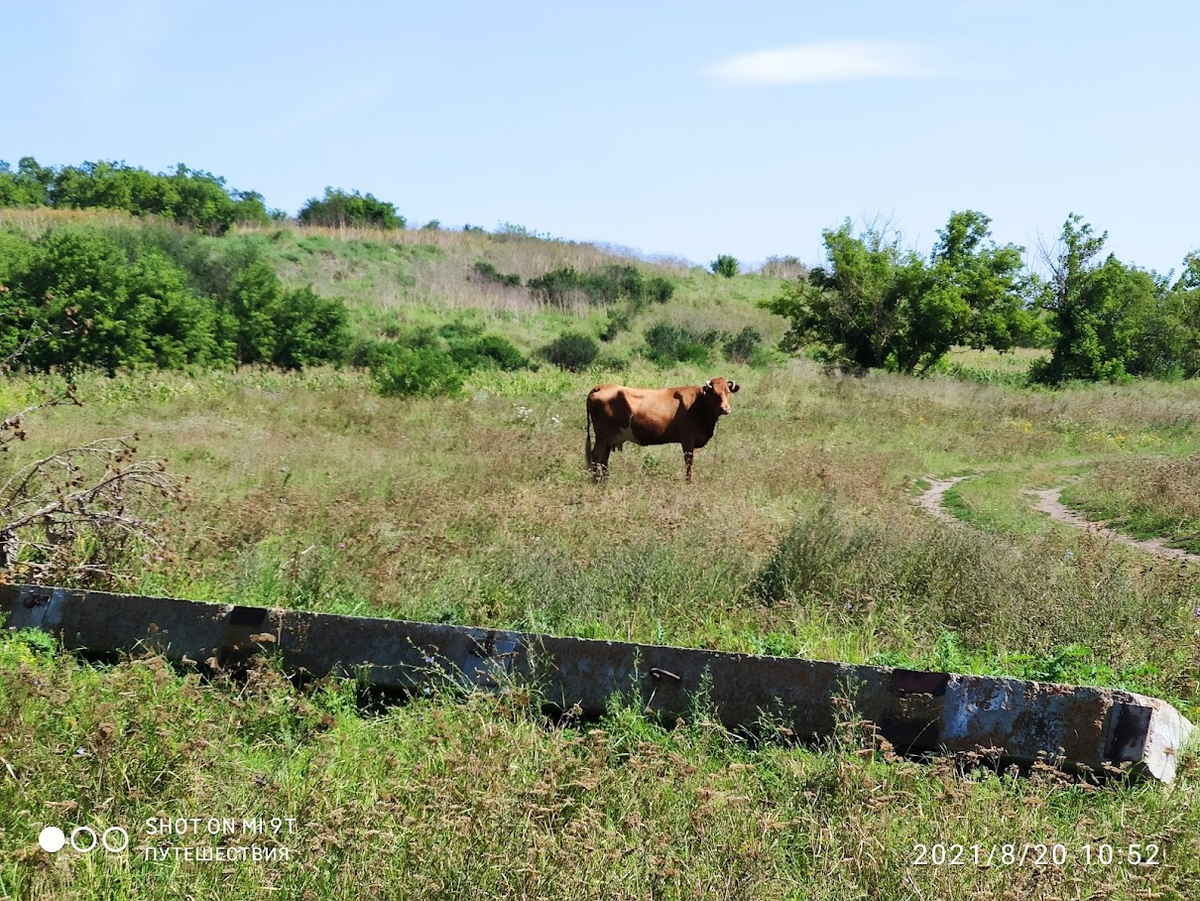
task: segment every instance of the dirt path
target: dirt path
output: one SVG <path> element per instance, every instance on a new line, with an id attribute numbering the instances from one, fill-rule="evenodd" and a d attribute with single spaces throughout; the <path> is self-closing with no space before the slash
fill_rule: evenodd
<path id="1" fill-rule="evenodd" d="M 918 503 L 924 510 L 937 519 L 957 526 L 961 522 L 943 507 L 944 494 L 968 476 L 960 476 L 947 479 L 938 479 L 927 477 L 930 487 L 918 497 Z"/>
<path id="2" fill-rule="evenodd" d="M 1168 538 L 1138 539 L 1108 528 L 1105 521 L 1090 521 L 1065 506 L 1061 499 L 1062 487 L 1041 490 L 1024 489 L 1023 493 L 1032 499 L 1036 509 L 1048 515 L 1054 520 L 1087 530 L 1108 540 L 1132 546 L 1158 557 L 1200 563 L 1200 555 L 1168 546 Z M 961 521 L 946 510 L 943 504 L 945 494 L 969 475 L 944 479 L 925 477 L 931 486 L 917 498 L 920 507 L 936 519 L 951 524 L 960 525 Z"/>
<path id="3" fill-rule="evenodd" d="M 1167 546 L 1169 541 L 1164 538 L 1138 539 L 1109 529 L 1104 521 L 1090 521 L 1066 507 L 1061 500 L 1062 487 L 1039 490 L 1026 489 L 1024 493 L 1035 499 L 1035 508 L 1047 514 L 1055 520 L 1079 527 L 1113 541 L 1124 543 L 1160 557 L 1183 560 L 1200 564 L 1200 555 Z"/>

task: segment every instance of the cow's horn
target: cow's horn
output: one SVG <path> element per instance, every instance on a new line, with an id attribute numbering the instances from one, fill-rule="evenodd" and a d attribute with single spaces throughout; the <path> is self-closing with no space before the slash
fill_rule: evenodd
<path id="1" fill-rule="evenodd" d="M 731 393 L 736 393 L 740 387 L 737 382 L 729 379 L 729 389 Z"/>
<path id="2" fill-rule="evenodd" d="M 712 389 L 713 387 L 713 383 L 711 379 L 705 384 L 704 388 L 707 389 Z"/>

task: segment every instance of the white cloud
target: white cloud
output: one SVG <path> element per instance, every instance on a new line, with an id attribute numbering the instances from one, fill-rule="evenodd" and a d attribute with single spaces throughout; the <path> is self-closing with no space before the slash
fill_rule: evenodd
<path id="1" fill-rule="evenodd" d="M 745 85 L 802 84 L 884 78 L 911 78 L 928 77 L 933 73 L 923 60 L 920 48 L 911 44 L 883 41 L 834 41 L 796 45 L 779 49 L 758 51 L 728 58 L 713 65 L 706 72 L 724 82 Z"/>

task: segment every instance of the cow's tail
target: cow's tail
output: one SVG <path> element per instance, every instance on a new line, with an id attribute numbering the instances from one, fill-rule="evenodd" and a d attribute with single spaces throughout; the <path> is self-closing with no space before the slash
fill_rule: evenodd
<path id="1" fill-rule="evenodd" d="M 592 454 L 593 450 L 592 431 L 592 416 L 589 404 L 587 411 L 587 419 L 585 449 L 585 468 L 588 472 L 592 470 Z"/>

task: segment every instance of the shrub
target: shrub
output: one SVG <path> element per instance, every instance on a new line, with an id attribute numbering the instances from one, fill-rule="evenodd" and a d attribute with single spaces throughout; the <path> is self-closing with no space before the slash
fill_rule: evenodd
<path id="1" fill-rule="evenodd" d="M 735 336 L 729 338 L 724 341 L 723 348 L 726 358 L 733 362 L 744 363 L 750 363 L 756 352 L 762 345 L 763 337 L 754 327 L 746 326 Z"/>
<path id="2" fill-rule="evenodd" d="M 13 349 L 17 333 L 32 326 L 48 334 L 31 349 L 24 362 L 39 368 L 92 364 L 114 372 L 117 368 L 145 366 L 178 369 L 191 365 L 269 364 L 293 370 L 317 363 L 344 361 L 349 347 L 348 312 L 340 299 L 321 298 L 308 287 L 287 291 L 273 270 L 260 256 L 256 245 L 240 242 L 225 245 L 215 255 L 196 234 L 174 228 L 150 226 L 140 229 L 67 228 L 52 230 L 33 243 L 7 232 L 0 234 L 0 312 L 11 313 L 0 320 L 0 353 Z M 62 323 L 78 324 L 62 330 Z"/>
<path id="3" fill-rule="evenodd" d="M 47 336 L 31 348 L 26 361 L 38 368 L 85 363 L 105 367 L 110 373 L 121 367 L 149 365 L 177 368 L 192 363 L 206 364 L 222 361 L 216 338 L 217 313 L 210 299 L 199 296 L 188 287 L 186 274 L 160 252 L 147 248 L 132 254 L 97 231 L 88 229 L 61 229 L 47 233 L 35 243 L 21 270 L 11 273 L 5 303 L 23 312 L 20 328 L 32 324 Z M 79 324 L 65 331 L 57 326 L 66 321 Z M 5 334 L 2 344 L 7 347 L 12 334 Z"/>
<path id="4" fill-rule="evenodd" d="M 709 347 L 719 338 L 719 333 L 714 332 L 704 335 L 700 335 L 685 327 L 660 322 L 646 331 L 644 336 L 648 347 L 648 358 L 659 366 L 669 366 L 681 361 L 705 366 L 709 361 Z"/>
<path id="5" fill-rule="evenodd" d="M 396 340 L 361 344 L 350 356 L 351 362 L 370 369 L 378 391 L 385 396 L 435 395 L 455 395 L 460 392 L 467 376 L 475 369 L 490 367 L 512 370 L 530 367 L 530 361 L 508 341 L 500 336 L 484 334 L 479 326 L 459 320 L 443 325 L 440 329 L 422 328 L 409 331 L 397 331 Z"/>
<path id="6" fill-rule="evenodd" d="M 498 271 L 494 265 L 486 261 L 479 261 L 474 264 L 474 271 L 480 275 L 485 282 L 497 284 L 506 287 L 520 287 L 521 279 L 519 275 L 502 273 Z"/>
<path id="7" fill-rule="evenodd" d="M 444 325 L 438 332 L 445 341 L 450 355 L 458 365 L 468 372 L 478 368 L 493 366 L 508 371 L 529 367 L 529 360 L 505 338 L 490 334 L 483 334 L 481 328 L 460 321 Z"/>
<path id="8" fill-rule="evenodd" d="M 578 272 L 572 266 L 554 270 L 527 282 L 527 287 L 542 301 L 562 307 L 575 298 L 585 298 L 592 304 L 612 304 L 624 296 L 636 310 L 647 300 L 667 301 L 674 292 L 674 285 L 665 278 L 657 277 L 647 280 L 635 266 L 614 264 L 593 272 Z"/>
<path id="9" fill-rule="evenodd" d="M 610 309 L 607 313 L 607 321 L 603 330 L 600 334 L 601 341 L 605 342 L 609 342 L 615 339 L 620 332 L 628 329 L 630 324 L 630 319 L 628 311 L 621 311 L 614 309 Z"/>
<path id="10" fill-rule="evenodd" d="M 229 315 L 226 320 L 239 363 L 264 363 L 287 369 L 299 369 L 308 365 L 343 362 L 348 356 L 350 344 L 347 309 L 341 299 L 319 297 L 309 286 L 291 291 L 285 290 L 277 275 L 265 261 L 257 260 L 237 272 L 230 289 L 226 309 Z"/>
<path id="11" fill-rule="evenodd" d="M 398 345 L 394 343 L 376 351 L 371 369 L 373 379 L 380 394 L 387 397 L 457 395 L 461 390 L 466 374 L 447 352 L 434 347 Z"/>
<path id="12" fill-rule="evenodd" d="M 278 322 L 277 340 L 271 360 L 274 365 L 287 369 L 297 369 L 322 363 L 341 363 L 347 358 L 349 348 L 348 312 L 342 299 L 319 297 L 309 285 L 283 294 Z"/>
<path id="13" fill-rule="evenodd" d="M 323 199 L 310 198 L 299 212 L 298 217 L 301 224 L 332 227 L 372 227 L 386 229 L 403 229 L 406 225 L 405 218 L 397 214 L 394 204 L 379 200 L 371 194 L 361 195 L 357 190 L 351 193 L 327 187 Z"/>
<path id="14" fill-rule="evenodd" d="M 586 274 L 579 273 L 572 267 L 565 267 L 544 274 L 527 282 L 527 286 L 537 299 L 555 306 L 564 307 L 574 298 L 586 297 L 589 302 L 597 302 L 597 293 L 603 301 L 603 293 L 596 290 L 598 286 L 592 282 Z M 615 300 L 615 290 L 611 298 Z"/>
<path id="15" fill-rule="evenodd" d="M 650 300 L 660 303 L 665 303 L 670 300 L 674 293 L 675 289 L 675 284 L 663 276 L 655 276 L 648 280 L 645 287 L 645 296 Z"/>
<path id="16" fill-rule="evenodd" d="M 727 278 L 731 278 L 739 273 L 739 264 L 736 258 L 731 255 L 723 254 L 709 264 L 713 273 Z"/>
<path id="17" fill-rule="evenodd" d="M 583 370 L 593 363 L 599 353 L 599 343 L 591 337 L 583 334 L 569 332 L 561 335 L 542 350 L 542 354 L 551 363 L 569 371 L 576 372 Z"/>
<path id="18" fill-rule="evenodd" d="M 490 361 L 503 370 L 510 371 L 522 369 L 530 367 L 530 362 L 513 344 L 503 337 L 492 335 L 484 335 L 479 338 L 475 345 L 474 350 L 476 358 L 481 361 Z"/>

